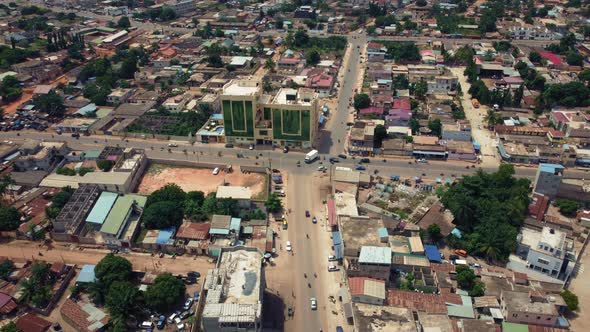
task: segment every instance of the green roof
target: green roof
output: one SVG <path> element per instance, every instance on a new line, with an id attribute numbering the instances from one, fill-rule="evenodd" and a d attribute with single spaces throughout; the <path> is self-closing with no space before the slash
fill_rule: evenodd
<path id="1" fill-rule="evenodd" d="M 84 152 L 84 157 L 88 159 L 96 159 L 100 156 L 101 150 L 87 150 L 85 151 Z"/>
<path id="2" fill-rule="evenodd" d="M 119 196 L 112 208 L 100 230 L 101 232 L 117 236 L 126 220 L 133 203 L 133 202 L 137 202 L 138 206 L 143 208 L 146 204 L 147 198 L 146 196 L 137 195 L 133 194 L 127 194 L 125 195 Z"/>
<path id="3" fill-rule="evenodd" d="M 528 332 L 529 330 L 528 325 L 515 323 L 503 322 L 502 325 L 502 331 L 505 332 Z"/>
<path id="4" fill-rule="evenodd" d="M 99 108 L 96 112 L 96 117 L 99 119 L 103 118 L 110 114 L 113 110 L 113 108 L 105 107 L 99 107 Z"/>

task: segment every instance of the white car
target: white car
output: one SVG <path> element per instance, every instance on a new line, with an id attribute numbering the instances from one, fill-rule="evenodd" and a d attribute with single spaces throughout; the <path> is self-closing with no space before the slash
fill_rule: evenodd
<path id="1" fill-rule="evenodd" d="M 328 261 L 336 261 L 337 259 L 335 255 L 329 255 L 328 257 Z"/>
<path id="2" fill-rule="evenodd" d="M 338 271 L 339 269 L 339 267 L 334 265 L 329 265 L 328 267 L 328 271 L 330 272 L 334 271 Z"/>
<path id="3" fill-rule="evenodd" d="M 252 144 L 249 145 L 249 150 L 254 150 L 254 145 Z"/>
<path id="4" fill-rule="evenodd" d="M 292 251 L 292 247 L 290 241 L 287 241 L 286 244 L 286 250 L 288 251 Z"/>
<path id="5" fill-rule="evenodd" d="M 185 325 L 185 324 L 181 322 L 182 323 L 179 323 L 175 326 L 178 328 L 176 329 L 180 331 L 184 329 Z"/>
<path id="6" fill-rule="evenodd" d="M 220 170 L 219 167 L 216 167 L 213 171 L 213 173 L 211 174 L 215 175 L 219 174 Z"/>
<path id="7" fill-rule="evenodd" d="M 318 171 L 323 171 L 327 170 L 327 167 L 325 166 L 319 166 L 318 169 Z"/>
<path id="8" fill-rule="evenodd" d="M 176 147 L 179 146 L 175 143 L 170 143 L 169 142 L 168 147 Z"/>
<path id="9" fill-rule="evenodd" d="M 313 310 L 317 310 L 317 299 L 312 297 L 310 300 L 311 309 Z"/>

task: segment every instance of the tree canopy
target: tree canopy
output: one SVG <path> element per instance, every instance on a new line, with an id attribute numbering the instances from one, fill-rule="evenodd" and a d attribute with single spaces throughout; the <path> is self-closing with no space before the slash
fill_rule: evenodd
<path id="1" fill-rule="evenodd" d="M 21 214 L 16 208 L 12 206 L 8 206 L 0 205 L 0 231 L 12 231 L 17 229 L 21 223 Z"/>
<path id="2" fill-rule="evenodd" d="M 507 164 L 502 164 L 496 173 L 486 173 L 480 169 L 473 176 L 465 176 L 442 195 L 441 200 L 445 207 L 451 211 L 455 218 L 454 222 L 464 234 L 461 239 L 451 237 L 453 241 L 448 241 L 451 245 L 465 249 L 473 255 L 485 257 L 491 260 L 506 260 L 511 252 L 516 249 L 516 238 L 518 230 L 524 219 L 529 201 L 528 197 L 530 181 L 526 179 L 514 177 L 514 166 Z"/>
<path id="3" fill-rule="evenodd" d="M 186 194 L 182 188 L 178 185 L 174 183 L 169 183 L 154 192 L 149 195 L 146 203 L 146 207 L 154 203 L 165 201 L 170 201 L 178 203 L 183 202 L 186 198 Z"/>
<path id="4" fill-rule="evenodd" d="M 371 100 L 369 96 L 366 94 L 362 93 L 360 94 L 356 94 L 354 97 L 354 108 L 358 110 L 361 109 L 369 107 L 371 104 Z"/>
<path id="5" fill-rule="evenodd" d="M 120 256 L 116 256 L 112 254 L 108 254 L 95 266 L 95 274 L 97 278 L 103 286 L 107 289 L 109 288 L 111 284 L 117 281 L 127 281 L 131 278 L 132 268 L 132 264 L 126 259 Z"/>
<path id="6" fill-rule="evenodd" d="M 149 285 L 145 293 L 145 301 L 148 306 L 149 307 L 156 310 L 165 311 L 184 300 L 186 288 L 183 282 L 169 273 L 165 273 L 156 277 L 154 284 Z"/>
<path id="7" fill-rule="evenodd" d="M 171 201 L 162 201 L 151 204 L 144 211 L 142 218 L 144 226 L 149 229 L 160 229 L 172 226 L 180 226 L 182 223 L 184 214 L 181 206 L 177 202 Z"/>
<path id="8" fill-rule="evenodd" d="M 43 94 L 37 95 L 32 99 L 32 103 L 36 106 L 36 109 L 40 112 L 45 113 L 53 117 L 59 117 L 63 116 L 66 110 L 63 97 L 52 90 L 47 94 Z"/>
<path id="9" fill-rule="evenodd" d="M 276 193 L 272 193 L 265 202 L 264 204 L 268 211 L 273 213 L 276 212 L 280 211 L 282 208 L 282 202 L 278 195 Z"/>

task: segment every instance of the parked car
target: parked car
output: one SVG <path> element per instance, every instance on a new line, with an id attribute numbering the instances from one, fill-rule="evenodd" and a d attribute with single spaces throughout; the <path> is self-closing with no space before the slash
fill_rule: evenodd
<path id="1" fill-rule="evenodd" d="M 308 219 L 310 217 L 310 213 L 307 209 L 305 212 L 305 215 Z"/>
<path id="2" fill-rule="evenodd" d="M 359 160 L 363 163 L 370 163 L 370 159 L 368 158 L 361 158 L 361 160 Z"/>
<path id="3" fill-rule="evenodd" d="M 234 144 L 229 143 L 225 144 L 225 147 L 228 148 L 232 148 L 235 146 L 233 145 Z"/>
<path id="4" fill-rule="evenodd" d="M 365 168 L 367 167 L 362 166 L 358 165 L 360 166 L 356 166 L 355 169 L 356 170 L 362 171 L 367 169 Z"/>
<path id="5" fill-rule="evenodd" d="M 330 157 L 332 158 L 329 158 L 330 163 L 338 163 L 339 161 L 339 159 L 334 157 Z"/>
<path id="6" fill-rule="evenodd" d="M 339 154 L 338 157 L 343 159 L 347 159 L 347 156 L 344 154 Z"/>
<path id="7" fill-rule="evenodd" d="M 178 316 L 179 312 L 175 312 L 169 316 L 167 322 L 170 324 L 174 323 L 176 317 Z"/>
<path id="8" fill-rule="evenodd" d="M 288 241 L 286 243 L 286 250 L 288 251 L 292 251 L 292 248 L 291 243 L 292 242 Z"/>
<path id="9" fill-rule="evenodd" d="M 213 171 L 213 175 L 215 175 L 219 174 L 220 170 L 219 167 L 216 167 Z"/>
<path id="10" fill-rule="evenodd" d="M 164 329 L 164 328 L 166 324 L 166 317 L 164 315 L 160 315 L 158 320 L 157 323 L 157 328 L 160 330 Z"/>
<path id="11" fill-rule="evenodd" d="M 312 223 L 316 224 L 317 222 L 317 218 L 314 216 L 312 219 Z"/>
<path id="12" fill-rule="evenodd" d="M 185 310 L 189 310 L 191 307 L 193 303 L 193 299 L 192 298 L 188 298 L 185 302 L 183 308 Z"/>
<path id="13" fill-rule="evenodd" d="M 319 166 L 317 170 L 320 171 L 326 171 L 327 169 L 327 167 L 325 166 Z"/>
<path id="14" fill-rule="evenodd" d="M 254 145 L 252 144 L 249 145 L 249 150 L 254 150 Z"/>
<path id="15" fill-rule="evenodd" d="M 168 147 L 177 147 L 179 146 L 175 143 L 168 143 Z"/>
<path id="16" fill-rule="evenodd" d="M 288 153 L 289 152 L 289 148 L 288 147 L 284 147 L 283 149 L 283 153 Z"/>
<path id="17" fill-rule="evenodd" d="M 467 256 L 467 252 L 465 250 L 461 249 L 457 249 L 453 252 L 456 254 L 460 256 L 466 257 Z"/>
<path id="18" fill-rule="evenodd" d="M 193 298 L 194 302 L 198 302 L 200 295 L 198 291 L 195 291 L 194 294 Z"/>
<path id="19" fill-rule="evenodd" d="M 331 272 L 340 270 L 339 269 L 339 267 L 335 265 L 329 265 L 328 267 L 328 271 Z"/>
<path id="20" fill-rule="evenodd" d="M 317 299 L 313 297 L 311 298 L 310 299 L 310 304 L 311 310 L 317 310 Z"/>
<path id="21" fill-rule="evenodd" d="M 148 321 L 144 321 L 140 323 L 138 327 L 141 329 L 146 329 L 151 328 L 153 327 L 153 323 L 151 321 L 147 320 Z"/>
<path id="22" fill-rule="evenodd" d="M 188 277 L 197 278 L 199 278 L 201 276 L 199 272 L 195 271 L 189 271 L 187 274 Z"/>
<path id="23" fill-rule="evenodd" d="M 328 257 L 328 261 L 336 261 L 337 259 L 335 255 L 329 255 Z"/>

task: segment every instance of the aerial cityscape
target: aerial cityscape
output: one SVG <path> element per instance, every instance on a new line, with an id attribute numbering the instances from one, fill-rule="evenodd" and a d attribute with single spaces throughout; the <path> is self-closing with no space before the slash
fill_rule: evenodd
<path id="1" fill-rule="evenodd" d="M 590 234 L 590 2 L 577 0 L 352 0 L 278 0 L 242 1 L 172 0 L 9 0 L 0 2 L 0 332 L 200 331 L 239 332 L 281 331 L 310 332 L 590 332 L 590 256 L 585 253 Z"/>

